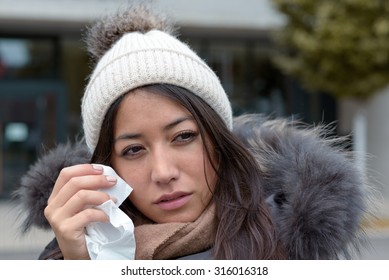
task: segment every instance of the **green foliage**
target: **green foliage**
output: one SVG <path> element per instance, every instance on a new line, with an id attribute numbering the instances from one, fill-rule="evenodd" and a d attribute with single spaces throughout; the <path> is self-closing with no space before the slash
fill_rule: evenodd
<path id="1" fill-rule="evenodd" d="M 277 8 L 287 18 L 287 24 L 277 35 L 283 51 L 276 59 L 277 65 L 287 73 L 298 78 L 307 88 L 327 92 L 337 97 L 351 97 L 366 98 L 389 84 L 389 0 L 272 0 Z"/>

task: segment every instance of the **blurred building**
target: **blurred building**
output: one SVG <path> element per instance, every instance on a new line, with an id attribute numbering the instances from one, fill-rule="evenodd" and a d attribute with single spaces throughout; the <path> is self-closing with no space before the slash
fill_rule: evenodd
<path id="1" fill-rule="evenodd" d="M 49 148 L 57 143 L 71 139 L 81 131 L 81 124 L 79 107 L 87 77 L 90 72 L 86 51 L 81 37 L 86 25 L 99 16 L 118 9 L 127 2 L 123 0 L 55 0 L 0 0 L 0 7 L 0 197 L 7 198 L 19 182 L 20 176 L 45 148 Z M 236 115 L 246 112 L 257 112 L 279 116 L 292 116 L 310 123 L 330 123 L 341 117 L 348 120 L 349 105 L 339 104 L 329 96 L 324 94 L 310 94 L 300 87 L 298 83 L 289 77 L 285 77 L 272 63 L 275 48 L 272 38 L 272 31 L 283 26 L 284 18 L 272 7 L 271 0 L 159 0 L 154 3 L 168 13 L 177 23 L 180 28 L 180 37 L 190 44 L 207 63 L 215 70 L 232 101 L 233 109 Z M 350 121 L 342 122 L 340 133 L 349 133 L 351 129 Z"/>

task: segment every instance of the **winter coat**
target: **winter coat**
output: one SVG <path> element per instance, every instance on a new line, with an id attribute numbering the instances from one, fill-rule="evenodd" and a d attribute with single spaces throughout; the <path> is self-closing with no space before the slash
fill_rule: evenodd
<path id="1" fill-rule="evenodd" d="M 367 187 L 364 178 L 347 151 L 343 150 L 341 138 L 327 137 L 330 131 L 324 127 L 308 127 L 283 119 L 269 119 L 256 115 L 245 115 L 234 119 L 234 132 L 254 155 L 263 172 L 264 180 L 263 188 L 280 237 L 289 254 L 290 259 L 328 259 L 351 258 L 360 241 L 361 223 L 366 211 Z M 50 230 L 50 226 L 43 214 L 47 201 L 60 170 L 65 166 L 90 162 L 90 153 L 82 140 L 74 143 L 60 144 L 55 148 L 42 156 L 21 179 L 21 184 L 14 194 L 23 212 L 28 213 L 23 223 L 23 232 L 34 226 Z"/>

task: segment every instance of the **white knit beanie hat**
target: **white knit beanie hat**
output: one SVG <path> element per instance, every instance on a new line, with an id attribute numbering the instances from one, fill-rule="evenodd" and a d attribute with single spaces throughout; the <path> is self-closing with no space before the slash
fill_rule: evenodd
<path id="1" fill-rule="evenodd" d="M 122 95 L 136 88 L 147 85 L 159 83 L 170 84 L 185 88 L 201 98 L 220 115 L 228 128 L 232 130 L 232 112 L 229 100 L 217 76 L 188 46 L 169 34 L 156 30 L 151 30 L 146 33 L 134 32 L 124 34 L 100 59 L 91 76 L 82 101 L 81 112 L 86 143 L 92 153 L 98 142 L 101 126 L 105 116 L 112 103 Z"/>

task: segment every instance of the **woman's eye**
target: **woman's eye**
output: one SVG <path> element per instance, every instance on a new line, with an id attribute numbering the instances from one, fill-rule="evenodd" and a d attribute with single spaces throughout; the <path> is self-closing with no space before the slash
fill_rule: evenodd
<path id="1" fill-rule="evenodd" d="M 186 131 L 188 132 L 183 132 L 178 135 L 174 140 L 180 142 L 188 142 L 195 138 L 196 137 L 196 133 L 191 131 Z"/>
<path id="2" fill-rule="evenodd" d="M 125 148 L 122 153 L 123 156 L 130 156 L 128 157 L 136 156 L 141 153 L 144 149 L 142 146 L 132 146 Z"/>

